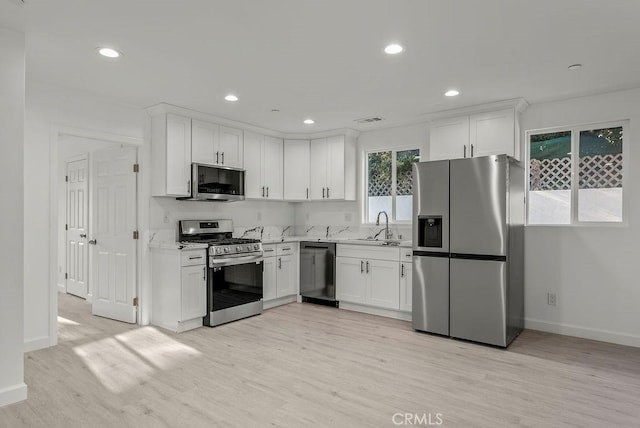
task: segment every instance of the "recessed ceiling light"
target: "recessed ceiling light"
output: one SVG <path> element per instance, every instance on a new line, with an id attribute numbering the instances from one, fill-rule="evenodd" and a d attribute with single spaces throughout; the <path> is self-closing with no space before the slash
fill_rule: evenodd
<path id="1" fill-rule="evenodd" d="M 446 91 L 444 95 L 448 97 L 453 97 L 459 95 L 459 91 L 455 90 L 456 89 L 451 89 L 451 90 Z"/>
<path id="2" fill-rule="evenodd" d="M 311 119 L 305 119 L 304 122 L 304 124 L 310 125 L 315 123 L 315 121 Z"/>
<path id="3" fill-rule="evenodd" d="M 582 64 L 577 63 L 569 66 L 568 67 L 569 70 L 576 70 L 582 68 Z"/>
<path id="4" fill-rule="evenodd" d="M 229 94 L 225 96 L 225 100 L 233 102 L 238 101 L 238 97 L 237 96 L 232 94 Z"/>
<path id="5" fill-rule="evenodd" d="M 119 58 L 122 54 L 118 51 L 112 48 L 111 48 L 101 47 L 103 48 L 98 48 L 98 51 L 100 55 L 110 58 Z"/>
<path id="6" fill-rule="evenodd" d="M 384 52 L 388 54 L 396 54 L 400 53 L 404 51 L 404 47 L 398 44 L 393 43 L 395 44 L 390 44 L 385 47 Z"/>

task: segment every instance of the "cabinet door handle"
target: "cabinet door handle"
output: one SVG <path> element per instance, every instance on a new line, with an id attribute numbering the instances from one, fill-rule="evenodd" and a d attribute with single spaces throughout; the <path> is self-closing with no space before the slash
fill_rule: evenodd
<path id="1" fill-rule="evenodd" d="M 80 238 L 85 238 L 88 236 L 85 234 L 80 234 L 80 236 L 79 234 Z"/>
<path id="2" fill-rule="evenodd" d="M 206 281 L 206 266 L 207 265 L 203 266 L 203 281 Z"/>
<path id="3" fill-rule="evenodd" d="M 361 273 L 365 272 L 364 271 L 364 263 L 365 262 L 361 261 Z"/>
<path id="4" fill-rule="evenodd" d="M 269 188 L 267 185 L 266 190 L 266 196 L 268 199 L 269 195 Z"/>
<path id="5" fill-rule="evenodd" d="M 475 145 L 471 144 L 471 152 L 470 150 L 471 156 L 469 157 L 473 157 L 474 155 L 474 146 Z"/>
<path id="6" fill-rule="evenodd" d="M 466 158 L 466 154 L 467 148 L 465 144 L 463 147 L 463 157 Z"/>
<path id="7" fill-rule="evenodd" d="M 401 264 L 401 277 L 402 277 L 406 276 L 404 274 L 404 264 Z"/>
<path id="8" fill-rule="evenodd" d="M 97 245 L 97 240 L 95 239 L 91 240 L 90 240 L 87 242 L 91 245 Z"/>
<path id="9" fill-rule="evenodd" d="M 266 187 L 262 186 L 262 197 L 265 197 L 265 188 Z"/>
<path id="10" fill-rule="evenodd" d="M 306 191 L 306 198 L 309 199 L 309 189 L 307 186 Z"/>
<path id="11" fill-rule="evenodd" d="M 221 152 L 221 162 L 224 166 L 224 152 Z"/>
<path id="12" fill-rule="evenodd" d="M 279 266 L 278 267 L 280 270 L 282 267 L 281 258 L 279 258 L 278 261 Z"/>
<path id="13" fill-rule="evenodd" d="M 325 189 L 323 186 L 322 191 L 322 197 L 325 198 Z"/>
<path id="14" fill-rule="evenodd" d="M 366 264 L 366 272 L 368 275 L 369 271 L 369 261 L 367 261 Z"/>
<path id="15" fill-rule="evenodd" d="M 326 188 L 327 198 L 329 198 L 329 188 L 328 187 Z"/>
<path id="16" fill-rule="evenodd" d="M 216 163 L 219 163 L 219 152 L 216 152 Z"/>
<path id="17" fill-rule="evenodd" d="M 187 193 L 191 193 L 191 182 L 189 179 L 187 182 Z"/>

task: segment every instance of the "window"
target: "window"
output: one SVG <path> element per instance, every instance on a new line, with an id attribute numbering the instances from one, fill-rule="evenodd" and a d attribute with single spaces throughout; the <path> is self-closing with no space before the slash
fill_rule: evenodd
<path id="1" fill-rule="evenodd" d="M 390 221 L 399 222 L 409 222 L 412 218 L 412 164 L 419 160 L 419 149 L 410 149 L 408 150 L 389 150 L 366 153 L 367 164 L 366 173 L 367 192 L 366 205 L 366 216 L 367 222 L 372 223 L 376 221 L 377 216 L 380 211 L 386 211 Z"/>
<path id="2" fill-rule="evenodd" d="M 550 224 L 557 225 L 587 223 L 621 223 L 623 219 L 623 137 L 626 123 L 614 123 L 561 129 L 542 132 L 528 132 L 529 162 L 528 224 Z"/>

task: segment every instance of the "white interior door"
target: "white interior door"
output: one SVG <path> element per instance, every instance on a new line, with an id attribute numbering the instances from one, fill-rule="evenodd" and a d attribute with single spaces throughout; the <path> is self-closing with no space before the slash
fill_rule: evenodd
<path id="1" fill-rule="evenodd" d="M 67 180 L 66 205 L 66 292 L 77 296 L 86 299 L 88 291 L 88 260 L 87 237 L 88 213 L 88 156 L 85 154 L 67 162 L 66 173 Z"/>
<path id="2" fill-rule="evenodd" d="M 91 259 L 90 281 L 93 295 L 92 314 L 131 323 L 136 323 L 136 306 L 133 301 L 136 296 L 136 241 L 133 235 L 136 230 L 136 177 L 133 166 L 136 162 L 136 148 L 123 147 L 95 152 L 92 159 L 91 178 L 91 225 L 90 255 Z"/>

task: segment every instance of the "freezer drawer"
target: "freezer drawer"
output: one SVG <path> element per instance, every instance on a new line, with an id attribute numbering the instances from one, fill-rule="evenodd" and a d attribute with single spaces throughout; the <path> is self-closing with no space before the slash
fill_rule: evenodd
<path id="1" fill-rule="evenodd" d="M 507 299 L 506 292 L 507 286 L 506 261 L 450 259 L 450 336 L 503 347 L 507 346 L 506 329 L 506 305 Z"/>
<path id="2" fill-rule="evenodd" d="M 449 335 L 449 261 L 448 254 L 441 254 L 437 256 L 430 256 L 414 255 L 412 269 L 412 313 L 413 329 L 443 335 Z"/>

